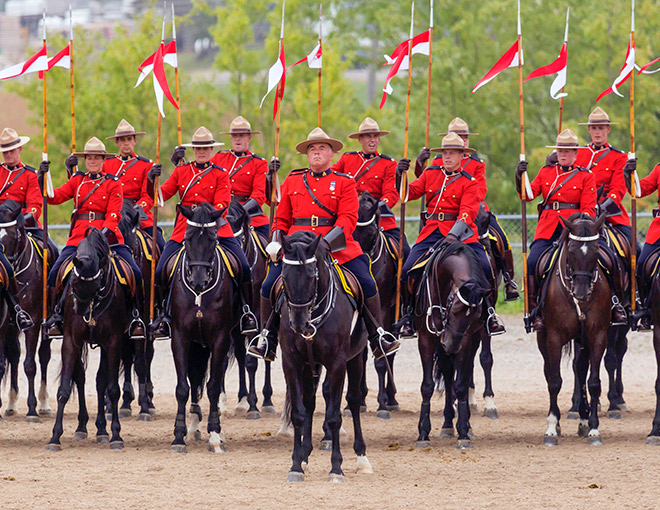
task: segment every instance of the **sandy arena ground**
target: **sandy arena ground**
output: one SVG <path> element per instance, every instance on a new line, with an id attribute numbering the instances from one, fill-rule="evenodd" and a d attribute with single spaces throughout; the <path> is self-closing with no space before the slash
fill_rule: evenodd
<path id="1" fill-rule="evenodd" d="M 364 434 L 374 474 L 356 474 L 351 423 L 344 421 L 349 434 L 342 439 L 346 484 L 329 484 L 330 454 L 319 451 L 323 406 L 318 405 L 314 428 L 314 449 L 304 484 L 286 484 L 292 445 L 291 437 L 278 437 L 279 416 L 264 414 L 262 420 L 248 421 L 241 412 L 222 418 L 222 427 L 227 439 L 225 455 L 208 453 L 206 432 L 202 442 L 189 442 L 187 455 L 170 452 L 174 418 L 174 370 L 168 342 L 158 343 L 155 364 L 156 406 L 159 412 L 152 423 L 137 422 L 134 417 L 121 420 L 125 450 L 117 452 L 95 443 L 93 417 L 89 424 L 90 439 L 73 442 L 77 404 L 75 397 L 67 406 L 61 453 L 45 451 L 54 419 L 45 417 L 40 424 L 25 423 L 25 381 L 22 375 L 18 415 L 0 420 L 0 507 L 6 509 L 44 508 L 187 508 L 207 504 L 212 508 L 392 508 L 407 505 L 411 508 L 614 508 L 658 508 L 660 495 L 657 470 L 660 460 L 660 448 L 645 445 L 655 406 L 653 388 L 656 371 L 650 333 L 632 335 L 624 366 L 625 397 L 630 411 L 619 421 L 602 416 L 600 428 L 605 445 L 595 448 L 577 436 L 577 421 L 562 419 L 563 435 L 557 448 L 541 446 L 549 400 L 534 337 L 525 335 L 519 318 L 507 317 L 508 333 L 493 340 L 495 392 L 500 418 L 495 420 L 473 415 L 474 449 L 457 451 L 455 439 L 439 439 L 441 404 L 435 398 L 432 405 L 432 448 L 416 449 L 421 371 L 415 342 L 406 343 L 395 361 L 401 411 L 387 421 L 375 418 L 377 384 L 372 366 L 369 371 L 368 412 L 363 415 Z M 95 414 L 94 379 L 99 351 L 93 350 L 88 372 L 87 402 Z M 559 398 L 563 415 L 569 408 L 572 379 L 568 362 L 564 364 L 564 388 Z M 274 369 L 275 404 L 280 411 L 284 400 L 284 380 L 278 363 Z M 59 369 L 59 345 L 54 346 L 50 405 L 55 406 L 56 376 Z M 228 377 L 229 409 L 236 405 L 237 372 L 233 367 Z M 477 370 L 477 391 L 483 390 L 481 369 Z M 3 406 L 7 403 L 7 385 L 3 386 Z M 603 388 L 607 392 L 606 373 L 602 368 Z M 202 401 L 205 417 L 209 403 Z"/>

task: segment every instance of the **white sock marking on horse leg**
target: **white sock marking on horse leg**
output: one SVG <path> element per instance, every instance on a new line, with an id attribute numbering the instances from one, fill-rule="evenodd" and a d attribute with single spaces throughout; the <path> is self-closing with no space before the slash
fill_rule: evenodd
<path id="1" fill-rule="evenodd" d="M 247 397 L 243 396 L 240 400 L 235 406 L 235 410 L 246 411 L 249 409 L 249 405 L 247 399 Z"/>
<path id="2" fill-rule="evenodd" d="M 293 437 L 293 430 L 291 426 L 291 420 L 287 413 L 285 409 L 281 412 L 281 423 L 279 428 L 276 434 L 278 436 L 284 436 Z"/>
<path id="3" fill-rule="evenodd" d="M 371 474 L 374 472 L 372 467 L 366 455 L 357 455 L 356 472 L 358 473 Z"/>
<path id="4" fill-rule="evenodd" d="M 223 440 L 221 437 L 220 433 L 214 431 L 210 433 L 209 442 L 209 450 L 210 450 L 216 453 L 223 453 L 224 451 L 222 447 Z"/>
<path id="5" fill-rule="evenodd" d="M 40 387 L 38 396 L 39 404 L 39 409 L 38 407 L 39 412 L 49 412 L 52 410 L 48 400 L 49 396 L 46 383 L 42 381 Z"/>
<path id="6" fill-rule="evenodd" d="M 590 429 L 588 433 L 588 437 L 600 437 L 600 434 L 598 429 Z"/>
<path id="7" fill-rule="evenodd" d="M 340 428 L 340 435 L 347 435 L 347 432 L 343 426 L 343 424 Z"/>
<path id="8" fill-rule="evenodd" d="M 8 405 L 7 406 L 6 411 L 17 411 L 18 392 L 12 388 L 9 393 Z"/>
<path id="9" fill-rule="evenodd" d="M 489 396 L 484 398 L 485 404 L 484 402 L 485 409 L 490 410 L 496 410 L 497 408 L 495 404 L 495 401 L 493 396 Z"/>
<path id="10" fill-rule="evenodd" d="M 475 388 L 469 388 L 468 399 L 469 405 L 472 406 L 477 406 L 476 393 L 476 392 Z"/>
<path id="11" fill-rule="evenodd" d="M 227 397 L 225 392 L 221 392 L 220 395 L 218 407 L 220 413 L 222 414 L 226 414 L 227 412 L 227 407 L 226 405 Z"/>
<path id="12" fill-rule="evenodd" d="M 582 427 L 588 427 L 588 420 L 586 419 L 580 419 L 579 424 Z"/>
<path id="13" fill-rule="evenodd" d="M 190 413 L 189 417 L 190 421 L 186 435 L 186 439 L 194 436 L 195 431 L 200 431 L 201 433 L 200 427 L 200 423 L 199 416 L 195 413 Z"/>
<path id="14" fill-rule="evenodd" d="M 558 420 L 556 416 L 554 414 L 550 413 L 547 418 L 548 428 L 545 434 L 547 436 L 558 436 L 557 430 L 557 426 Z"/>

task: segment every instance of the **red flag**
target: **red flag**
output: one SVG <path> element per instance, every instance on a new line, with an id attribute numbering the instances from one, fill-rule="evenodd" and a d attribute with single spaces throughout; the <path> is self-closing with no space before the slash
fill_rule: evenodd
<path id="1" fill-rule="evenodd" d="M 25 74 L 42 71 L 46 71 L 48 68 L 48 60 L 46 48 L 42 46 L 39 51 L 32 56 L 27 61 L 16 64 L 0 71 L 0 80 L 12 78 Z"/>
<path id="2" fill-rule="evenodd" d="M 622 85 L 631 75 L 635 67 L 635 52 L 634 43 L 631 34 L 627 51 L 625 62 L 618 76 L 614 81 L 611 87 L 601 93 L 596 100 L 597 102 L 603 97 L 609 94 L 613 93 L 623 98 L 623 95 L 618 92 L 618 87 Z"/>
<path id="3" fill-rule="evenodd" d="M 163 55 L 163 61 L 174 68 L 178 67 L 176 40 L 174 40 L 164 45 Z M 145 59 L 138 67 L 140 74 L 134 88 L 138 86 L 153 70 L 153 63 L 156 52 Z"/>
<path id="4" fill-rule="evenodd" d="M 51 70 L 55 66 L 70 69 L 71 65 L 70 52 L 70 45 L 68 44 L 67 46 L 53 57 L 48 60 L 48 66 L 47 71 Z M 39 78 L 43 80 L 43 75 L 44 71 L 39 71 Z"/>
<path id="5" fill-rule="evenodd" d="M 287 71 L 292 68 L 304 62 L 307 62 L 309 68 L 319 69 L 322 68 L 322 46 L 320 40 L 310 54 L 288 67 Z"/>
<path id="6" fill-rule="evenodd" d="M 282 39 L 280 40 L 279 55 L 277 61 L 270 67 L 268 74 L 268 90 L 261 100 L 260 109 L 265 99 L 272 90 L 277 86 L 276 95 L 276 99 L 274 104 L 273 119 L 274 121 L 277 111 L 279 102 L 277 96 L 281 100 L 283 96 L 286 77 L 286 72 L 285 55 L 283 41 Z"/>
<path id="7" fill-rule="evenodd" d="M 519 43 L 516 39 L 514 43 L 488 72 L 475 86 L 472 91 L 473 94 L 480 88 L 489 82 L 506 69 L 512 67 L 518 67 L 519 63 L 518 47 Z M 521 50 L 520 61 L 521 66 L 524 62 Z"/>
<path id="8" fill-rule="evenodd" d="M 660 57 L 656 59 L 643 66 L 639 71 L 638 74 L 642 73 L 647 74 L 652 74 L 657 72 L 660 71 L 660 69 L 657 69 L 653 71 L 645 71 L 651 66 L 659 61 L 660 61 Z"/>
<path id="9" fill-rule="evenodd" d="M 153 64 L 153 84 L 159 111 L 162 117 L 165 117 L 163 106 L 163 96 L 166 97 L 177 110 L 179 108 L 170 91 L 166 76 L 164 65 L 164 45 L 162 42 L 158 49 L 154 55 Z"/>
<path id="10" fill-rule="evenodd" d="M 567 95 L 566 93 L 561 93 L 562 88 L 566 85 L 567 55 L 567 43 L 564 42 L 560 51 L 558 58 L 550 64 L 541 67 L 529 74 L 525 81 L 538 77 L 554 74 L 558 75 L 551 86 L 550 94 L 553 99 L 558 99 Z"/>

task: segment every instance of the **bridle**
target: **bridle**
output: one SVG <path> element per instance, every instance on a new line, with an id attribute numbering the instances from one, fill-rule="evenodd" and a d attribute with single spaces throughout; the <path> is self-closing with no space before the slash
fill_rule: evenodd
<path id="1" fill-rule="evenodd" d="M 21 228 L 16 228 L 16 248 L 22 247 L 21 251 L 18 254 L 6 255 L 8 260 L 14 269 L 17 278 L 31 266 L 34 259 L 35 252 L 35 248 L 25 232 Z M 0 223 L 0 230 L 17 226 L 18 220 L 16 219 L 10 222 Z M 21 262 L 25 259 L 25 254 L 29 249 L 29 259 L 25 265 L 21 265 Z"/>
<path id="2" fill-rule="evenodd" d="M 90 300 L 85 312 L 81 315 L 83 320 L 90 328 L 96 326 L 96 320 L 94 316 L 98 316 L 107 310 L 111 302 L 108 298 L 114 292 L 116 279 L 112 277 L 113 270 L 109 269 L 99 268 L 96 274 L 90 277 L 81 276 L 74 264 L 73 271 L 74 276 L 80 281 L 88 283 L 101 279 L 105 279 L 101 287 Z M 74 304 L 81 302 L 80 297 L 76 295 L 75 286 L 72 286 L 72 295 Z M 109 268 L 111 262 L 108 258 L 107 267 Z M 108 254 L 108 257 L 112 255 Z"/>
<path id="3" fill-rule="evenodd" d="M 568 242 L 567 240 L 562 251 L 561 259 L 559 262 L 557 271 L 562 289 L 572 301 L 575 307 L 577 315 L 580 320 L 584 320 L 586 310 L 582 310 L 581 304 L 588 303 L 591 301 L 592 294 L 596 284 L 600 279 L 600 273 L 598 269 L 598 263 L 594 264 L 594 268 L 590 271 L 573 271 L 567 264 Z M 586 297 L 583 300 L 576 297 L 574 289 L 574 281 L 576 277 L 582 277 L 589 278 L 589 285 Z M 598 241 L 600 237 L 600 233 L 589 236 L 579 236 L 569 233 L 568 239 L 573 241 L 587 243 Z M 565 273 L 562 268 L 566 264 Z"/>
<path id="4" fill-rule="evenodd" d="M 220 281 L 222 273 L 222 266 L 220 258 L 221 257 L 216 242 L 214 245 L 215 256 L 210 262 L 206 261 L 194 261 L 190 259 L 185 249 L 182 256 L 182 266 L 184 269 L 182 276 L 182 280 L 184 284 L 184 288 L 188 290 L 195 298 L 195 306 L 201 309 L 202 301 L 202 297 L 209 292 L 217 287 Z M 205 267 L 208 273 L 215 274 L 215 279 L 211 276 L 210 280 L 214 280 L 210 286 L 205 286 L 201 292 L 195 291 L 191 286 L 187 277 L 192 267 Z M 187 219 L 188 226 L 201 229 L 212 228 L 217 228 L 217 222 L 203 223 L 198 223 Z"/>
<path id="5" fill-rule="evenodd" d="M 382 232 L 383 232 L 382 228 L 377 228 L 376 240 L 367 254 L 371 260 L 371 263 L 374 264 L 379 260 L 383 253 L 385 245 Z M 374 223 L 378 216 L 375 210 L 370 219 L 361 222 L 359 221 L 356 223 L 356 227 L 365 227 L 370 225 Z"/>

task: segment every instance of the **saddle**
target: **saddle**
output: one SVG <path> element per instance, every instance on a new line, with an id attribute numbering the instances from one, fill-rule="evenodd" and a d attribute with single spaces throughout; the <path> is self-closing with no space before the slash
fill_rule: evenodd
<path id="1" fill-rule="evenodd" d="M 136 280 L 135 275 L 130 265 L 120 257 L 112 253 L 111 256 L 111 263 L 114 271 L 120 283 L 128 288 L 132 297 L 134 297 L 136 292 Z M 56 290 L 57 294 L 61 293 L 64 287 L 64 282 L 74 267 L 73 260 L 76 254 L 72 254 L 64 260 L 59 269 L 56 280 Z"/>
<path id="2" fill-rule="evenodd" d="M 649 281 L 656 277 L 658 273 L 658 268 L 660 265 L 660 247 L 652 252 L 646 260 L 643 267 L 641 269 L 641 273 L 645 280 Z"/>
<path id="3" fill-rule="evenodd" d="M 239 261 L 234 254 L 229 251 L 224 249 L 217 243 L 216 248 L 220 254 L 222 260 L 230 275 L 234 279 L 240 279 L 242 269 Z M 185 249 L 185 247 L 181 247 L 178 251 L 171 255 L 165 263 L 163 275 L 166 275 L 167 280 L 164 282 L 167 286 L 171 281 L 178 266 Z"/>
<path id="4" fill-rule="evenodd" d="M 632 250 L 631 244 L 627 237 L 617 230 L 606 224 L 604 230 L 607 244 L 617 255 L 615 263 L 618 264 L 618 274 L 620 275 L 621 287 L 625 291 L 630 288 L 630 280 L 631 276 L 630 267 L 631 254 Z"/>
<path id="5" fill-rule="evenodd" d="M 268 239 L 253 229 L 251 229 L 250 232 L 260 253 L 262 254 L 264 258 L 268 259 L 269 257 L 265 249 L 268 243 Z"/>
<path id="6" fill-rule="evenodd" d="M 500 258 L 503 258 L 504 256 L 506 244 L 504 239 L 502 238 L 497 230 L 489 226 L 488 233 L 491 244 L 492 250 L 498 254 Z"/>
<path id="7" fill-rule="evenodd" d="M 152 235 L 145 231 L 140 229 L 136 229 L 135 233 L 142 248 L 146 260 L 151 261 L 155 257 L 156 262 L 160 257 L 160 249 L 156 243 L 155 252 L 153 250 L 154 245 Z"/>
<path id="8" fill-rule="evenodd" d="M 378 233 L 383 237 L 383 242 L 385 243 L 385 247 L 389 255 L 394 261 L 398 261 L 399 243 L 398 239 L 385 234 L 382 230 Z"/>
<path id="9" fill-rule="evenodd" d="M 0 287 L 6 290 L 9 286 L 9 276 L 7 271 L 4 265 L 0 263 Z"/>

